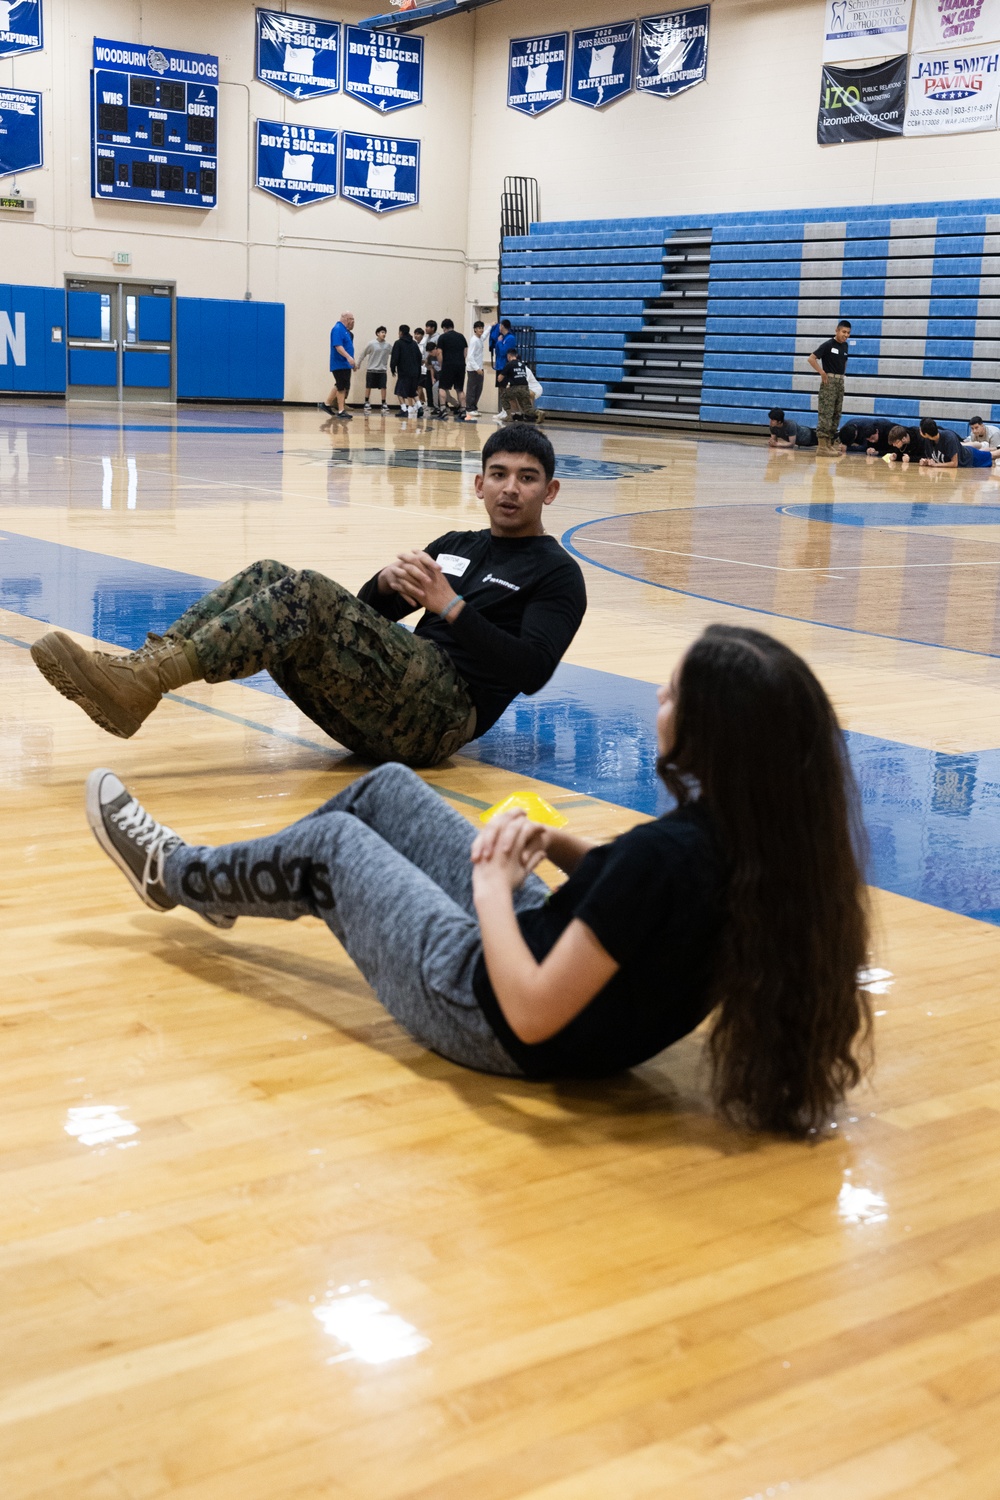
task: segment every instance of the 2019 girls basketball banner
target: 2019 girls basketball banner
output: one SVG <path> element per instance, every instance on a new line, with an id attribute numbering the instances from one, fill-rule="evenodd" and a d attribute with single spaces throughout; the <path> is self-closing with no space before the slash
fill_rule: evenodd
<path id="1" fill-rule="evenodd" d="M 575 102 L 594 108 L 602 107 L 632 90 L 634 77 L 636 30 L 636 22 L 632 20 L 604 26 L 583 29 L 573 32 L 570 96 Z"/>
<path id="2" fill-rule="evenodd" d="M 338 91 L 339 85 L 341 23 L 259 8 L 256 13 L 257 36 L 255 77 L 280 92 L 295 99 L 312 98 Z"/>
<path id="3" fill-rule="evenodd" d="M 378 138 L 345 131 L 342 137 L 342 173 L 341 196 L 379 214 L 419 203 L 420 141 Z"/>
<path id="4" fill-rule="evenodd" d="M 562 33 L 518 39 L 510 41 L 507 103 L 509 108 L 531 115 L 539 114 L 561 102 L 565 98 L 569 33 Z"/>
<path id="5" fill-rule="evenodd" d="M 0 177 L 43 166 L 41 92 L 0 88 Z"/>
<path id="6" fill-rule="evenodd" d="M 825 12 L 823 62 L 841 62 L 865 59 L 906 48 L 913 0 L 826 0 Z"/>
<path id="7" fill-rule="evenodd" d="M 908 56 L 903 55 L 867 68 L 847 69 L 827 65 L 823 68 L 817 130 L 818 144 L 823 145 L 866 140 L 902 134 L 905 111 Z"/>
<path id="8" fill-rule="evenodd" d="M 636 90 L 671 97 L 703 81 L 707 73 L 708 35 L 710 6 L 706 6 L 643 18 L 639 24 L 638 63 L 636 78 Z"/>
<path id="9" fill-rule="evenodd" d="M 4 56 L 37 50 L 43 47 L 42 0 L 0 0 L 0 56 Z"/>
<path id="10" fill-rule="evenodd" d="M 985 43 L 1000 41 L 1000 0 L 916 0 L 912 48 L 914 52 L 939 51 L 956 48 L 971 49 Z"/>
<path id="11" fill-rule="evenodd" d="M 419 37 L 407 37 L 346 25 L 344 49 L 345 56 L 344 91 L 383 113 L 387 113 L 421 103 L 423 98 L 424 40 Z"/>
<path id="12" fill-rule="evenodd" d="M 294 206 L 301 206 L 336 196 L 338 173 L 338 131 L 323 128 L 258 119 L 256 123 L 257 133 L 255 185 L 261 190 Z"/>
<path id="13" fill-rule="evenodd" d="M 910 56 L 906 115 L 904 122 L 904 136 L 976 132 L 996 129 L 1000 96 L 1000 46 L 975 51 L 932 55 L 915 54 Z"/>

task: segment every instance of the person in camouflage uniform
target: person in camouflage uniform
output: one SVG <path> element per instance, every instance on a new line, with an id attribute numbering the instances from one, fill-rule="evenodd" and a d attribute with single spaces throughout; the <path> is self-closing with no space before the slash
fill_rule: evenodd
<path id="1" fill-rule="evenodd" d="M 837 439 L 842 413 L 851 324 L 847 319 L 838 322 L 833 336 L 822 343 L 808 356 L 808 362 L 820 377 L 817 407 L 818 411 L 817 432 L 819 454 L 839 454 L 843 451 Z"/>

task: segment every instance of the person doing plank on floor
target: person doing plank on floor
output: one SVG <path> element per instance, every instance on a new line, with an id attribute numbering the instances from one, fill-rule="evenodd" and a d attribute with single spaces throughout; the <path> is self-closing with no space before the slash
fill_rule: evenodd
<path id="1" fill-rule="evenodd" d="M 518 693 L 535 693 L 548 681 L 580 626 L 587 604 L 582 571 L 542 524 L 543 511 L 558 495 L 554 452 L 548 439 L 529 426 L 513 425 L 487 440 L 475 486 L 491 523 L 484 530 L 447 532 L 420 551 L 403 552 L 354 594 L 321 573 L 268 560 L 254 563 L 193 604 L 162 636 L 150 635 L 142 649 L 122 656 L 85 648 L 61 631 L 48 632 L 31 647 L 32 659 L 46 679 L 108 732 L 128 739 L 155 709 L 163 694 L 200 679 L 212 683 L 245 678 L 265 669 L 303 712 L 338 742 L 366 759 L 432 766 L 488 730 Z M 412 633 L 398 622 L 420 606 L 425 611 Z"/>

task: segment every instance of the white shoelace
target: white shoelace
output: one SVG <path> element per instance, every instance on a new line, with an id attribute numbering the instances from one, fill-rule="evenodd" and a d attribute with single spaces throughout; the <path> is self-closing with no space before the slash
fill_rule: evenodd
<path id="1" fill-rule="evenodd" d="M 112 820 L 125 836 L 139 848 L 146 848 L 146 858 L 142 878 L 143 888 L 162 883 L 163 863 L 166 856 L 175 847 L 183 842 L 173 830 L 157 822 L 134 798 L 117 813 L 112 814 Z"/>

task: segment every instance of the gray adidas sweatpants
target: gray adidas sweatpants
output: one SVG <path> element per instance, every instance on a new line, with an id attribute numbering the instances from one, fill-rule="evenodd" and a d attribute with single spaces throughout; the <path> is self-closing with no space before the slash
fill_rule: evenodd
<path id="1" fill-rule="evenodd" d="M 271 837 L 216 847 L 181 846 L 166 859 L 163 880 L 170 897 L 193 910 L 293 920 L 308 913 L 320 917 L 344 946 L 388 1012 L 421 1044 L 466 1068 L 519 1077 L 522 1072 L 500 1044 L 478 1004 L 471 985 L 483 947 L 473 903 L 470 849 L 476 830 L 410 769 L 390 762 L 365 775 L 307 817 Z M 549 892 L 543 881 L 532 873 L 514 896 L 518 912 L 543 904 Z"/>

